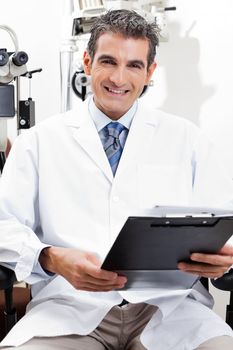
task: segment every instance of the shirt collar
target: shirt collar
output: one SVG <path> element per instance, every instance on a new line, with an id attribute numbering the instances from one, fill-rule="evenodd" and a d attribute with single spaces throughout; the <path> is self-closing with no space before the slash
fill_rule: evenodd
<path id="1" fill-rule="evenodd" d="M 88 106 L 91 117 L 93 120 L 95 125 L 98 132 L 101 130 L 108 124 L 113 121 L 110 118 L 97 108 L 92 97 L 89 101 L 89 106 Z M 123 125 L 129 130 L 134 116 L 136 112 L 138 103 L 136 100 L 133 105 L 131 107 L 121 118 L 116 121 L 119 122 Z"/>

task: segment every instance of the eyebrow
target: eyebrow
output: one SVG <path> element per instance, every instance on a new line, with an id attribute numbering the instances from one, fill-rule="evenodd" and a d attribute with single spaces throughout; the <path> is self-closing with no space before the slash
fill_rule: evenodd
<path id="1" fill-rule="evenodd" d="M 127 63 L 127 65 L 136 64 L 142 67 L 143 69 L 145 66 L 145 65 L 143 61 L 142 60 L 132 59 L 134 60 L 129 60 Z M 106 59 L 112 60 L 116 62 L 117 61 L 116 58 L 112 57 L 114 56 L 104 54 L 98 57 L 98 61 L 100 61 Z"/>
<path id="2" fill-rule="evenodd" d="M 103 54 L 98 57 L 98 61 L 105 59 L 108 59 L 116 61 L 116 60 L 113 56 L 104 54 Z"/>

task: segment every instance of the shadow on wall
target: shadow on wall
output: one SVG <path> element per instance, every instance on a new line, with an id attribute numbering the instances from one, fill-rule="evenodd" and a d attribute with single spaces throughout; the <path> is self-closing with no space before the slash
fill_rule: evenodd
<path id="1" fill-rule="evenodd" d="M 164 76 L 167 96 L 159 107 L 163 111 L 181 116 L 187 118 L 197 124 L 199 124 L 200 111 L 202 106 L 216 91 L 215 87 L 210 85 L 205 85 L 201 78 L 199 70 L 200 51 L 200 47 L 198 39 L 191 36 L 191 32 L 196 23 L 195 21 L 186 32 L 184 36 L 181 36 L 179 23 L 175 22 L 171 22 L 169 25 L 169 31 L 170 35 L 169 42 L 161 42 L 159 47 L 157 60 L 160 67 L 164 68 Z"/>

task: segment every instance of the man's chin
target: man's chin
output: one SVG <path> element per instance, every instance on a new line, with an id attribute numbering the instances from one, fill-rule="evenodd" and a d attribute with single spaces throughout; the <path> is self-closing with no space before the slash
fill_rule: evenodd
<path id="1" fill-rule="evenodd" d="M 124 108 L 119 109 L 119 102 L 118 105 L 117 103 L 115 107 L 114 104 L 112 104 L 108 106 L 107 105 L 105 109 L 104 107 L 104 111 L 102 110 L 104 114 L 105 114 L 112 119 L 118 119 L 126 113 L 129 108 L 127 109 L 122 109 Z"/>

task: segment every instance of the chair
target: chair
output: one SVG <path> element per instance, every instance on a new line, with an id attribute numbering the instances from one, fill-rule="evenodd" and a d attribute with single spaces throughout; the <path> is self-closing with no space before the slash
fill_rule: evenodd
<path id="1" fill-rule="evenodd" d="M 0 265 L 0 291 L 3 290 L 5 295 L 4 306 L 5 330 L 5 334 L 14 326 L 18 319 L 18 314 L 20 311 L 20 316 L 21 318 L 25 310 L 26 305 L 30 299 L 30 291 L 24 288 L 20 288 L 25 293 L 18 297 L 18 301 L 14 294 L 14 290 L 13 286 L 16 280 L 14 272 Z M 227 306 L 226 313 L 226 321 L 230 326 L 233 330 L 233 268 L 226 274 L 220 278 L 215 280 L 211 280 L 212 283 L 216 288 L 227 291 L 230 291 L 230 301 Z M 202 278 L 202 282 L 208 289 L 208 279 Z M 0 337 L 3 336 L 3 334 L 0 334 Z"/>
<path id="2" fill-rule="evenodd" d="M 30 290 L 27 288 L 17 287 L 16 280 L 14 272 L 0 265 L 0 341 L 6 334 L 25 313 L 27 303 L 30 301 Z M 14 283 L 15 285 L 13 289 Z"/>
<path id="3" fill-rule="evenodd" d="M 231 269 L 231 270 L 220 278 L 215 280 L 211 280 L 212 284 L 217 288 L 221 290 L 230 291 L 230 298 L 229 303 L 226 308 L 226 322 L 233 330 L 233 269 Z"/>

